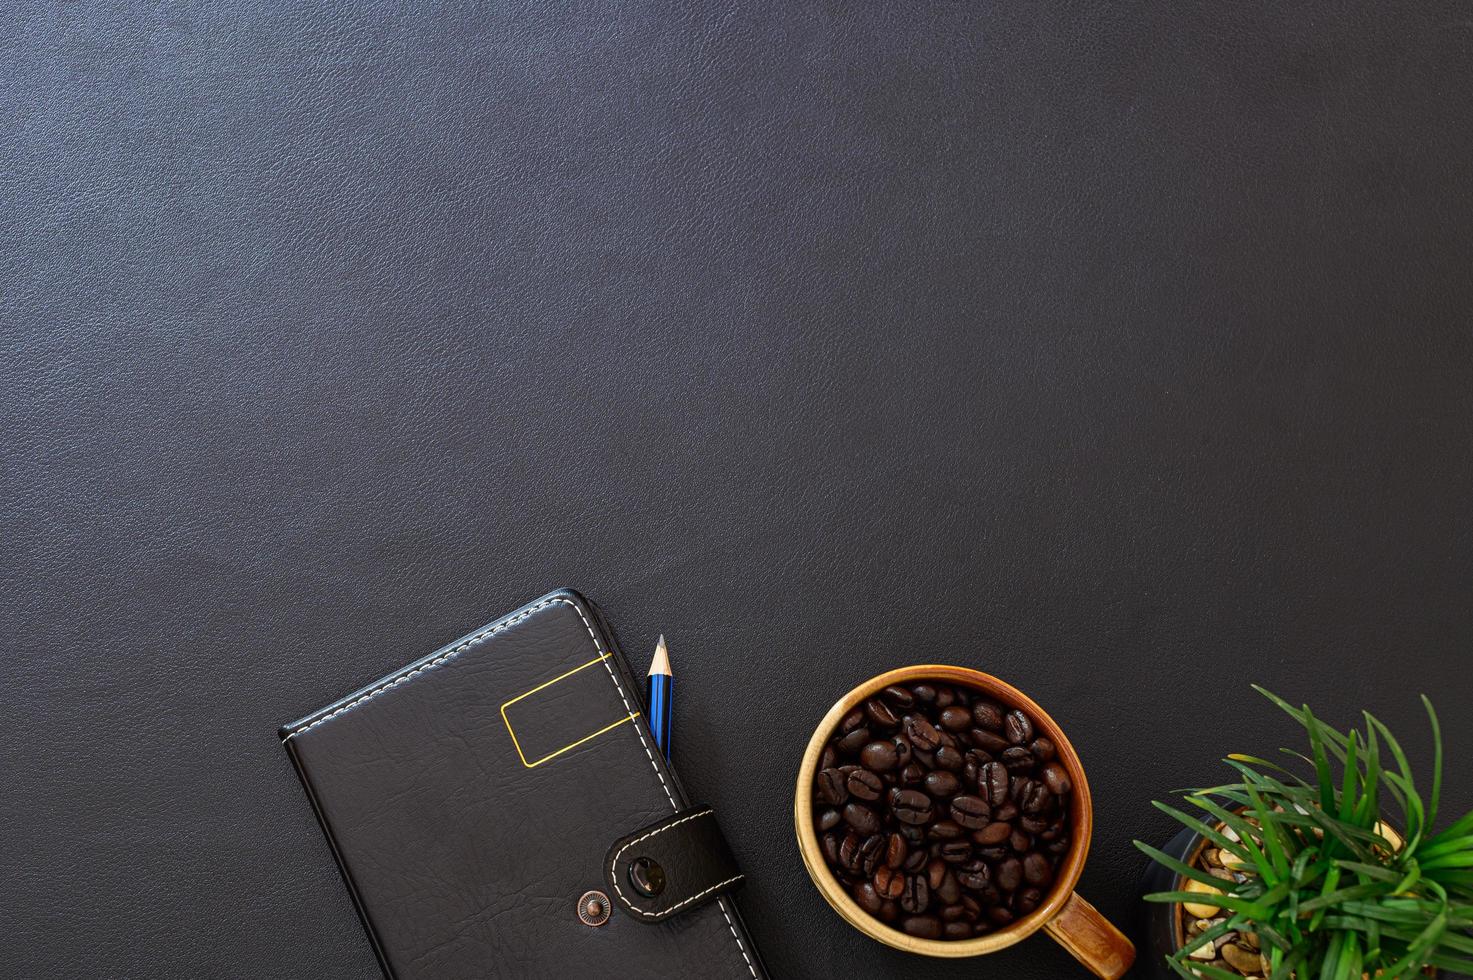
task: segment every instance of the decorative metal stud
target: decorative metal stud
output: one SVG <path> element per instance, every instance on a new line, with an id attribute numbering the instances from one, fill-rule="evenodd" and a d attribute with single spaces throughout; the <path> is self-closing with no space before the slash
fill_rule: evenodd
<path id="1" fill-rule="evenodd" d="M 612 908 L 609 898 L 605 893 L 595 890 L 591 890 L 584 893 L 578 900 L 577 909 L 578 918 L 586 925 L 592 927 L 598 927 L 604 925 L 610 918 Z"/>

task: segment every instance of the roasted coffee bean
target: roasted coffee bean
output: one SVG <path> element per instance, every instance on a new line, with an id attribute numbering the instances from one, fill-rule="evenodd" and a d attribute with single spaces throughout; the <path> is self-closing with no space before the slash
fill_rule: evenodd
<path id="1" fill-rule="evenodd" d="M 1048 821 L 1040 817 L 1025 815 L 1019 819 L 1018 824 L 1024 831 L 1033 834 L 1040 834 L 1048 829 L 1049 824 Z"/>
<path id="2" fill-rule="evenodd" d="M 923 770 L 928 771 L 935 768 L 934 752 L 919 749 L 913 747 L 913 751 L 912 755 L 913 761 L 921 766 Z"/>
<path id="3" fill-rule="evenodd" d="M 959 751 L 953 747 L 942 746 L 935 753 L 935 764 L 939 769 L 956 772 L 963 767 L 963 759 Z"/>
<path id="4" fill-rule="evenodd" d="M 944 924 L 942 932 L 943 938 L 950 940 L 959 940 L 969 938 L 973 933 L 973 928 L 971 924 L 964 921 L 951 921 Z"/>
<path id="5" fill-rule="evenodd" d="M 993 862 L 1004 860 L 1012 854 L 1010 847 L 1005 841 L 1003 844 L 988 846 L 978 846 L 977 853 L 980 857 Z"/>
<path id="6" fill-rule="evenodd" d="M 910 786 L 915 785 L 921 782 L 926 774 L 925 768 L 917 763 L 913 762 L 905 765 L 900 772 L 899 777 L 899 782 L 903 785 Z"/>
<path id="7" fill-rule="evenodd" d="M 957 839 L 945 842 L 940 846 L 939 856 L 943 861 L 953 864 L 958 864 L 970 859 L 972 855 L 972 846 L 969 841 Z"/>
<path id="8" fill-rule="evenodd" d="M 903 687 L 893 685 L 883 689 L 880 693 L 880 697 L 893 707 L 904 710 L 910 708 L 913 704 L 915 699 L 912 692 Z"/>
<path id="9" fill-rule="evenodd" d="M 866 839 L 860 847 L 860 867 L 865 876 L 872 876 L 880 866 L 885 854 L 884 836 L 877 834 Z"/>
<path id="10" fill-rule="evenodd" d="M 879 799 L 884 790 L 883 780 L 875 773 L 865 769 L 859 769 L 850 773 L 846 781 L 846 787 L 851 796 L 863 801 L 874 801 Z"/>
<path id="11" fill-rule="evenodd" d="M 1015 746 L 1004 750 L 999 757 L 1002 763 L 1007 767 L 1010 772 L 1025 772 L 1035 767 L 1036 761 L 1029 751 L 1025 748 Z"/>
<path id="12" fill-rule="evenodd" d="M 926 866 L 929 859 L 928 853 L 924 850 L 917 850 L 910 852 L 901 868 L 908 873 L 916 873 Z"/>
<path id="13" fill-rule="evenodd" d="M 835 766 L 837 762 L 837 754 L 833 745 L 827 745 L 824 749 L 819 762 L 818 769 L 820 770 L 831 768 Z"/>
<path id="14" fill-rule="evenodd" d="M 843 808 L 843 817 L 846 823 L 861 835 L 870 835 L 878 833 L 881 828 L 881 823 L 875 812 L 868 807 L 861 804 L 850 802 Z"/>
<path id="15" fill-rule="evenodd" d="M 899 718 L 890 706 L 883 701 L 876 699 L 870 699 L 864 703 L 863 709 L 867 719 L 872 725 L 881 729 L 893 729 L 899 725 Z"/>
<path id="16" fill-rule="evenodd" d="M 993 702 L 985 699 L 979 699 L 972 706 L 971 712 L 974 723 L 977 727 L 994 732 L 999 732 L 1004 728 L 1005 714 L 1000 706 Z"/>
<path id="17" fill-rule="evenodd" d="M 1039 886 L 1046 885 L 1052 880 L 1053 874 L 1052 864 L 1044 854 L 1036 852 L 1025 855 L 1022 866 L 1024 876 L 1027 882 L 1032 885 Z"/>
<path id="18" fill-rule="evenodd" d="M 834 744 L 841 755 L 853 756 L 872 740 L 869 729 L 865 727 L 860 727 L 850 731 Z"/>
<path id="19" fill-rule="evenodd" d="M 951 904 L 946 905 L 941 911 L 940 916 L 943 922 L 953 922 L 965 920 L 966 910 L 959 900 Z"/>
<path id="20" fill-rule="evenodd" d="M 832 866 L 841 864 L 840 848 L 838 836 L 829 832 L 821 837 L 821 846 L 827 862 Z"/>
<path id="21" fill-rule="evenodd" d="M 994 846 L 1008 840 L 1012 832 L 1011 826 L 1006 822 L 994 822 L 987 825 L 973 833 L 972 838 L 976 843 L 985 846 Z"/>
<path id="22" fill-rule="evenodd" d="M 1004 732 L 1009 742 L 1015 745 L 1022 745 L 1032 740 L 1034 736 L 1034 730 L 1031 720 L 1020 710 L 1013 710 L 1006 715 L 1004 725 Z"/>
<path id="23" fill-rule="evenodd" d="M 1056 799 L 1045 784 L 1038 783 L 1031 786 L 1025 798 L 1021 803 L 1021 807 L 1025 815 L 1035 816 L 1044 814 L 1053 806 Z"/>
<path id="24" fill-rule="evenodd" d="M 1050 762 L 1056 757 L 1056 749 L 1053 742 L 1045 736 L 1038 736 L 1029 746 L 1031 753 L 1041 762 Z"/>
<path id="25" fill-rule="evenodd" d="M 1000 736 L 991 732 L 979 729 L 973 729 L 970 738 L 973 746 L 995 757 L 1005 750 L 1010 747 L 1010 743 Z"/>
<path id="26" fill-rule="evenodd" d="M 951 820 L 940 820 L 930 825 L 928 829 L 928 835 L 932 840 L 946 841 L 959 839 L 964 835 L 965 831 L 959 824 Z"/>
<path id="27" fill-rule="evenodd" d="M 844 774 L 837 769 L 829 768 L 820 771 L 815 780 L 815 793 L 819 800 L 825 803 L 835 805 L 843 804 L 848 799 L 847 781 Z"/>
<path id="28" fill-rule="evenodd" d="M 943 709 L 955 703 L 956 697 L 955 690 L 948 686 L 944 687 L 938 687 L 935 703 L 937 708 Z"/>
<path id="29" fill-rule="evenodd" d="M 920 846 L 925 841 L 925 828 L 921 826 L 915 825 L 902 824 L 897 831 L 906 841 L 912 848 Z"/>
<path id="30" fill-rule="evenodd" d="M 867 882 L 856 887 L 853 891 L 854 900 L 868 913 L 877 916 L 883 904 L 883 900 L 873 885 Z"/>
<path id="31" fill-rule="evenodd" d="M 820 812 L 817 822 L 818 827 L 820 831 L 826 831 L 830 830 L 840 822 L 841 816 L 837 809 L 829 808 Z"/>
<path id="32" fill-rule="evenodd" d="M 903 731 L 917 752 L 933 752 L 940 744 L 940 732 L 923 716 L 913 714 L 905 716 L 902 721 Z"/>
<path id="33" fill-rule="evenodd" d="M 923 939 L 938 939 L 942 934 L 942 927 L 939 919 L 931 916 L 918 916 L 905 917 L 901 923 L 901 928 L 906 934 Z"/>
<path id="34" fill-rule="evenodd" d="M 1002 926 L 1007 925 L 1013 922 L 1015 917 L 1011 911 L 1004 906 L 995 905 L 988 908 L 986 912 L 987 918 L 995 925 Z"/>
<path id="35" fill-rule="evenodd" d="M 979 788 L 985 788 L 987 797 L 990 804 L 995 807 L 1000 806 L 1007 801 L 1010 777 L 1006 768 L 1002 763 L 995 762 L 985 765 L 981 771 Z"/>
<path id="36" fill-rule="evenodd" d="M 994 819 L 1005 821 L 1012 821 L 1018 818 L 1020 812 L 1016 805 L 1009 801 L 994 809 Z"/>
<path id="37" fill-rule="evenodd" d="M 948 869 L 940 884 L 934 891 L 934 896 L 937 902 L 949 905 L 957 902 L 961 894 L 960 886 L 956 877 L 952 870 Z"/>
<path id="38" fill-rule="evenodd" d="M 985 862 L 977 861 L 974 866 L 970 865 L 964 866 L 957 876 L 959 883 L 965 888 L 979 892 L 988 887 L 990 882 L 990 871 L 988 866 Z"/>
<path id="39" fill-rule="evenodd" d="M 948 799 L 959 791 L 960 783 L 956 776 L 949 772 L 943 771 L 934 771 L 927 774 L 924 780 L 924 788 L 926 792 L 936 799 Z"/>
<path id="40" fill-rule="evenodd" d="M 1051 762 L 1041 768 L 1041 776 L 1050 791 L 1058 796 L 1067 795 L 1072 789 L 1072 783 L 1065 769 L 1056 762 Z"/>
<path id="41" fill-rule="evenodd" d="M 879 916 L 883 922 L 892 923 L 896 921 L 900 915 L 900 910 L 897 902 L 888 900 L 882 906 Z"/>
<path id="42" fill-rule="evenodd" d="M 1009 838 L 1009 845 L 1015 852 L 1022 853 L 1026 853 L 1032 849 L 1032 838 L 1021 831 L 1014 831 Z"/>
<path id="43" fill-rule="evenodd" d="M 965 754 L 967 758 L 975 760 L 979 766 L 994 760 L 996 756 L 994 752 L 978 744 L 985 741 L 991 736 L 986 732 L 979 729 L 973 729 L 963 737 L 970 746 Z"/>
<path id="44" fill-rule="evenodd" d="M 904 838 L 898 833 L 893 832 L 887 837 L 885 863 L 889 868 L 894 869 L 901 867 L 909 853 L 909 848 Z"/>
<path id="45" fill-rule="evenodd" d="M 912 913 L 920 913 L 925 911 L 930 903 L 930 889 L 926 879 L 919 875 L 913 875 L 906 879 L 903 893 L 899 901 L 902 910 Z"/>
<path id="46" fill-rule="evenodd" d="M 898 760 L 898 754 L 894 745 L 888 741 L 876 741 L 867 744 L 861 751 L 860 760 L 863 766 L 875 772 L 885 772 L 895 767 Z"/>
<path id="47" fill-rule="evenodd" d="M 933 806 L 929 797 L 922 793 L 912 790 L 900 790 L 892 794 L 891 809 L 897 819 L 904 823 L 916 825 L 926 823 L 932 818 Z"/>
<path id="48" fill-rule="evenodd" d="M 1023 864 L 1017 857 L 1008 857 L 997 865 L 995 872 L 995 881 L 998 887 L 1004 891 L 1010 892 L 1016 889 L 1023 879 Z"/>
<path id="49" fill-rule="evenodd" d="M 911 763 L 913 756 L 913 750 L 909 741 L 903 735 L 896 735 L 891 741 L 896 753 L 896 766 L 902 768 Z"/>
<path id="50" fill-rule="evenodd" d="M 840 862 L 846 870 L 852 871 L 857 868 L 859 857 L 859 849 L 862 839 L 852 831 L 845 835 L 839 846 L 838 854 Z"/>
<path id="51" fill-rule="evenodd" d="M 949 811 L 954 821 L 962 827 L 971 830 L 978 830 L 986 825 L 991 815 L 991 808 L 987 802 L 979 797 L 970 795 L 961 795 L 954 798 L 951 802 Z"/>
<path id="52" fill-rule="evenodd" d="M 980 763 L 973 757 L 972 753 L 968 753 L 965 759 L 961 775 L 962 780 L 967 786 L 976 787 L 982 763 Z"/>
<path id="53" fill-rule="evenodd" d="M 936 695 L 936 688 L 928 684 L 918 684 L 912 686 L 910 690 L 916 699 L 921 702 L 927 704 L 935 703 Z"/>
<path id="54" fill-rule="evenodd" d="M 873 885 L 879 895 L 884 899 L 894 900 L 900 898 L 904 888 L 905 875 L 901 872 L 885 866 L 878 869 L 873 877 Z"/>
<path id="55" fill-rule="evenodd" d="M 1049 853 L 1055 855 L 1061 855 L 1067 852 L 1069 848 L 1070 842 L 1067 838 L 1061 838 L 1050 842 L 1043 848 Z"/>
<path id="56" fill-rule="evenodd" d="M 1043 893 L 1039 888 L 1026 888 L 1018 893 L 1015 901 L 1017 905 L 1018 912 L 1025 915 L 1035 910 L 1042 903 Z"/>
<path id="57" fill-rule="evenodd" d="M 926 867 L 926 879 L 931 888 L 939 888 L 941 881 L 944 879 L 947 869 L 946 863 L 939 858 L 930 860 Z"/>
<path id="58" fill-rule="evenodd" d="M 982 909 L 980 903 L 975 899 L 969 895 L 964 894 L 961 898 L 961 904 L 963 908 L 965 916 L 969 921 L 974 921 L 982 916 Z"/>
<path id="59" fill-rule="evenodd" d="M 958 705 L 945 708 L 941 713 L 939 720 L 941 727 L 948 732 L 957 733 L 962 732 L 970 728 L 972 719 L 971 714 L 968 710 Z"/>
<path id="60" fill-rule="evenodd" d="M 862 726 L 864 721 L 864 715 L 862 709 L 856 708 L 844 716 L 839 725 L 839 731 L 843 734 L 847 734 Z"/>

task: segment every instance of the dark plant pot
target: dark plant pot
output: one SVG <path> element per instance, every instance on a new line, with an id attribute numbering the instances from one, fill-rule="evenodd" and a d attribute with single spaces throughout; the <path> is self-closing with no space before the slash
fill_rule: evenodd
<path id="1" fill-rule="evenodd" d="M 1153 980 L 1179 980 L 1178 976 L 1165 964 L 1165 959 L 1176 951 L 1179 937 L 1178 922 L 1179 905 L 1143 902 L 1136 937 L 1139 954 L 1137 961 L 1138 975 Z M 1141 894 L 1179 890 L 1180 884 L 1177 874 L 1151 860 L 1141 878 Z M 1168 855 L 1184 863 L 1191 863 L 1203 841 L 1203 837 L 1184 827 L 1161 849 Z M 1437 977 L 1437 971 L 1429 970 L 1426 976 Z"/>
<path id="2" fill-rule="evenodd" d="M 1142 976 L 1157 980 L 1180 980 L 1165 963 L 1165 959 L 1177 949 L 1177 905 L 1141 902 L 1143 908 L 1138 940 L 1140 952 L 1137 962 Z M 1141 894 L 1174 890 L 1178 887 L 1177 874 L 1151 860 L 1141 880 Z M 1203 838 L 1191 830 L 1184 828 L 1161 849 L 1170 856 L 1186 863 L 1196 851 Z"/>

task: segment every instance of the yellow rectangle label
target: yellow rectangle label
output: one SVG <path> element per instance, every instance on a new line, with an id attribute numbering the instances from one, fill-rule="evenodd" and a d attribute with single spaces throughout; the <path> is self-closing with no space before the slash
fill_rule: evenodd
<path id="1" fill-rule="evenodd" d="M 565 683 L 563 690 L 549 690 L 563 682 L 570 682 L 575 686 L 589 675 L 577 677 L 582 672 L 602 664 L 611 654 L 606 654 L 561 674 L 502 704 L 501 714 L 522 764 L 527 768 L 534 768 L 639 717 L 639 712 L 622 713 L 611 721 L 599 718 L 588 727 L 594 728 L 569 743 L 547 750 L 561 741 L 556 732 L 567 727 L 550 721 L 546 711 L 529 715 L 523 713 L 538 707 L 556 706 L 555 699 L 570 687 Z M 522 718 L 523 735 L 520 739 L 513 723 L 508 710 L 519 705 L 514 713 Z M 535 758 L 527 758 L 530 751 Z"/>

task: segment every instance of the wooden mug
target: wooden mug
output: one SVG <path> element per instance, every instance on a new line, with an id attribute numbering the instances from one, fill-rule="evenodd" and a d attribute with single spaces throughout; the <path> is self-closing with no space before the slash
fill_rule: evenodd
<path id="1" fill-rule="evenodd" d="M 823 897 L 846 921 L 867 936 L 898 949 L 935 957 L 968 957 L 994 952 L 1013 945 L 1042 928 L 1097 976 L 1111 980 L 1121 977 L 1130 967 L 1136 954 L 1130 941 L 1074 890 L 1088 854 L 1092 829 L 1092 799 L 1084 771 L 1073 748 L 1056 722 L 1024 693 L 991 675 L 967 668 L 937 665 L 919 665 L 886 672 L 857 686 L 835 704 L 815 730 L 803 758 L 797 780 L 794 814 L 796 833 L 804 864 Z M 1073 785 L 1070 808 L 1071 846 L 1061 862 L 1048 895 L 1034 911 L 991 933 L 964 940 L 936 940 L 911 937 L 865 912 L 826 866 L 813 819 L 812 789 L 820 756 L 842 717 L 888 686 L 924 682 L 950 683 L 983 692 L 1006 707 L 1023 709 L 1038 730 L 1055 744 L 1058 762 L 1065 768 Z"/>

